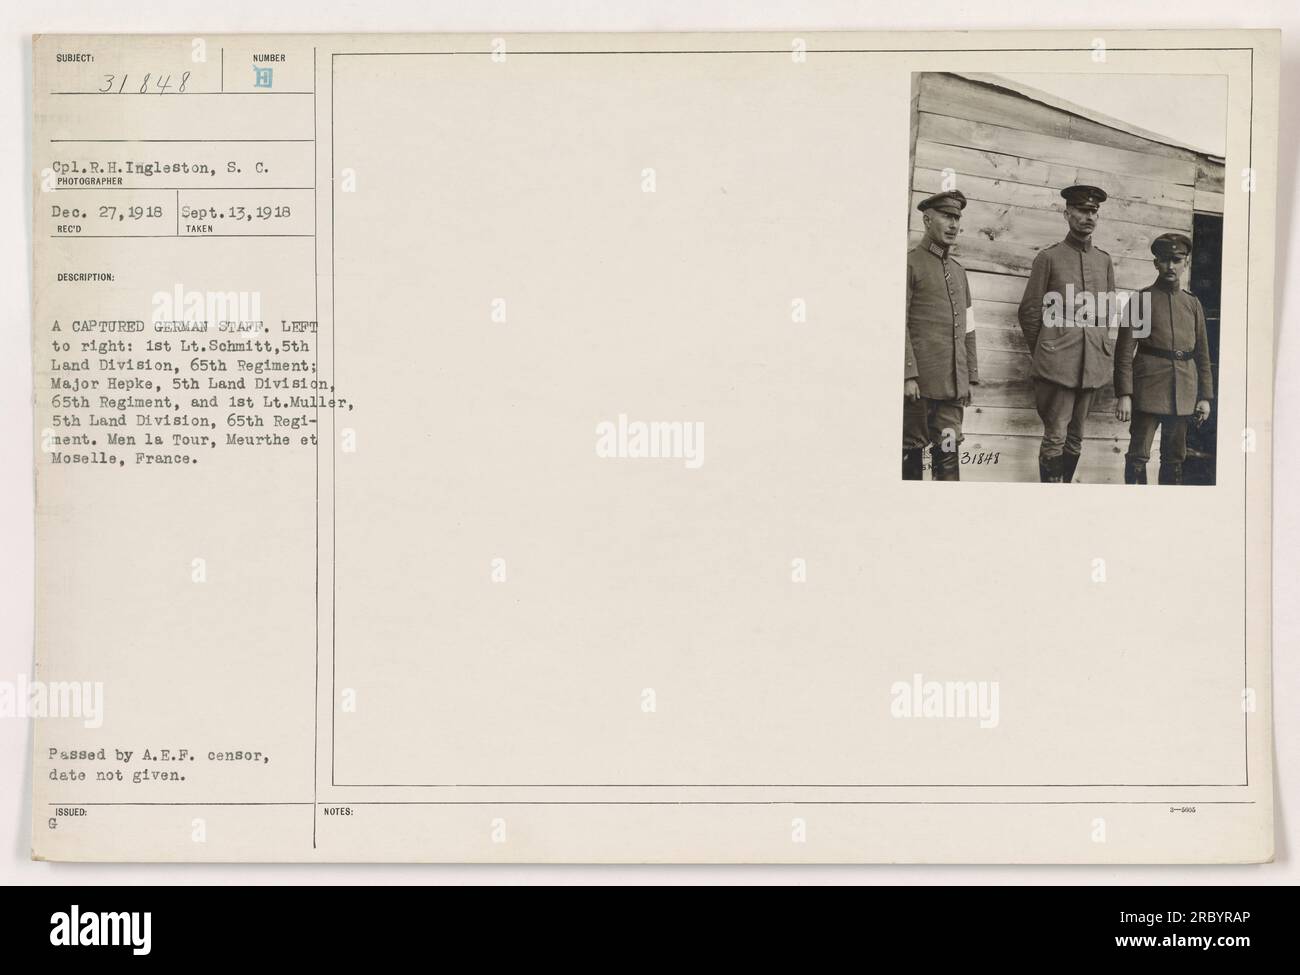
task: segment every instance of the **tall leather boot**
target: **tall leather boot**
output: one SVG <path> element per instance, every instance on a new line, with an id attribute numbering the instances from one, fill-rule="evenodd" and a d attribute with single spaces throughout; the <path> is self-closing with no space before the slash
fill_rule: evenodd
<path id="1" fill-rule="evenodd" d="M 1040 457 L 1039 464 L 1040 482 L 1047 483 L 1060 483 L 1062 479 L 1062 456 L 1044 459 Z"/>
<path id="2" fill-rule="evenodd" d="M 907 480 L 914 480 L 919 481 L 923 479 L 923 448 L 904 448 L 902 454 L 902 479 Z"/>
<path id="3" fill-rule="evenodd" d="M 1158 484 L 1165 485 L 1180 485 L 1183 483 L 1182 462 L 1166 462 L 1162 460 L 1159 466 L 1158 480 Z"/>
<path id="4" fill-rule="evenodd" d="M 1073 479 L 1080 459 L 1080 454 L 1067 452 L 1062 454 L 1062 474 L 1061 479 L 1062 483 L 1073 483 Z"/>
<path id="5" fill-rule="evenodd" d="M 1147 463 L 1144 461 L 1137 461 L 1126 458 L 1124 473 L 1124 484 L 1145 485 L 1148 483 L 1147 478 Z"/>
<path id="6" fill-rule="evenodd" d="M 959 481 L 959 453 L 955 450 L 947 452 L 933 445 L 931 449 L 932 471 L 932 479 L 939 481 Z"/>

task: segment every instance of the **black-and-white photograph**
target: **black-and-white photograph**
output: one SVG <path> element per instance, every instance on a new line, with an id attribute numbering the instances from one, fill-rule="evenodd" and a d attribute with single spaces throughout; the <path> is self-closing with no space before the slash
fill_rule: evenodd
<path id="1" fill-rule="evenodd" d="M 1192 485 L 1215 484 L 1227 94 L 1226 78 L 1212 75 L 1038 74 L 999 75 L 926 72 L 913 75 L 901 476 L 906 480 Z"/>
<path id="2" fill-rule="evenodd" d="M 1036 960 L 1044 944 L 1111 957 L 1157 947 L 1201 954 L 1268 946 L 1281 912 L 1207 887 L 1296 882 L 1300 672 L 1273 659 L 1297 635 L 1294 453 L 1274 448 L 1296 399 L 1291 282 L 1300 280 L 1300 222 L 1293 218 L 1300 126 L 1283 79 L 1300 59 L 1300 7 L 1218 12 L 1111 5 L 1037 7 L 1020 30 L 949 0 L 906 11 L 847 5 L 608 4 L 387 4 L 57 0 L 5 11 L 12 56 L 9 263 L 24 279 L 11 297 L 3 428 L 0 743 L 2 882 L 38 888 L 2 928 L 20 951 L 79 959 L 266 953 L 339 960 L 338 946 L 254 899 L 213 939 L 226 909 L 164 888 L 524 883 L 1120 886 L 1068 913 L 1036 896 L 978 899 L 965 928 Z M 934 916 L 897 897 L 886 929 L 922 944 Z M 902 477 L 884 462 L 902 425 Z M 1179 900 L 1142 894 L 1153 882 L 1185 892 Z"/>

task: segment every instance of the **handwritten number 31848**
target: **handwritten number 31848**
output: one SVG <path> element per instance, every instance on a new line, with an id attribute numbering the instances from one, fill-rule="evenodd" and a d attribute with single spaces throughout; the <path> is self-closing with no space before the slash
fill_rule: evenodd
<path id="1" fill-rule="evenodd" d="M 139 84 L 138 89 L 138 94 L 147 94 L 155 91 L 161 95 L 172 89 L 172 75 L 153 77 L 151 73 L 146 73 Z M 130 76 L 125 74 L 121 76 L 106 74 L 104 86 L 99 89 L 99 93 L 111 93 L 124 94 Z M 173 89 L 177 93 L 185 93 L 191 71 L 185 71 L 180 77 L 179 84 Z M 151 87 L 151 77 L 154 81 Z"/>

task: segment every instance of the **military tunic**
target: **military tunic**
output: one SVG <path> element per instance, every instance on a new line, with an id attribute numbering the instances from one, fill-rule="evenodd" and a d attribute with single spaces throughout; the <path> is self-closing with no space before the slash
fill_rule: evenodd
<path id="1" fill-rule="evenodd" d="M 924 241 L 907 254 L 905 379 L 917 379 L 922 399 L 953 400 L 969 395 L 971 383 L 978 383 L 977 347 L 966 271 L 949 253 L 948 249 L 930 241 Z"/>
<path id="2" fill-rule="evenodd" d="M 1112 379 L 1115 340 L 1109 336 L 1107 305 L 1097 303 L 1096 296 L 1104 293 L 1107 303 L 1116 291 L 1113 264 L 1108 253 L 1090 243 L 1083 244 L 1068 238 L 1039 252 L 1035 257 L 1019 308 L 1019 323 L 1032 357 L 1032 373 L 1035 378 L 1073 389 L 1098 389 Z M 1102 311 L 1101 319 L 1095 327 L 1078 327 L 1075 307 L 1066 299 L 1072 294 L 1077 298 L 1085 293 L 1092 295 L 1095 306 Z M 1066 325 L 1051 325 L 1044 313 L 1044 295 L 1058 295 Z"/>
<path id="3" fill-rule="evenodd" d="M 1115 354 L 1114 383 L 1116 396 L 1132 395 L 1132 410 L 1160 416 L 1191 416 L 1198 401 L 1213 399 L 1213 379 L 1204 312 L 1200 301 L 1189 292 L 1158 282 L 1134 294 L 1133 300 L 1143 302 L 1150 299 L 1150 333 L 1144 338 L 1135 337 L 1132 328 L 1121 328 Z"/>
<path id="4" fill-rule="evenodd" d="M 1145 483 L 1145 471 L 1157 427 L 1161 437 L 1160 484 L 1181 484 L 1181 467 L 1186 455 L 1186 430 L 1197 401 L 1213 399 L 1213 379 L 1203 307 L 1194 295 L 1160 281 L 1134 295 L 1134 301 L 1150 301 L 1150 332 L 1142 339 L 1134 335 L 1132 328 L 1122 328 L 1116 354 L 1115 395 L 1132 395 L 1129 449 L 1126 453 L 1126 483 Z"/>

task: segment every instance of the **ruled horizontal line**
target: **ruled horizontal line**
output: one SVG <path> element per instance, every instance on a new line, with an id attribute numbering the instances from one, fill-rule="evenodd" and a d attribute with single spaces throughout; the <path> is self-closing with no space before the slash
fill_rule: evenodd
<path id="1" fill-rule="evenodd" d="M 1256 800 L 799 800 L 795 799 L 767 800 L 510 800 L 499 801 L 479 800 L 343 800 L 321 799 L 314 803 L 310 801 L 263 802 L 144 801 L 48 802 L 48 806 L 67 807 L 139 806 L 145 807 L 212 806 L 313 806 L 456 805 L 489 806 L 613 805 L 618 806 L 663 805 L 673 806 L 700 805 L 732 806 L 737 805 L 1047 805 L 1157 805 L 1165 806 L 1193 805 L 1255 805 Z"/>
<path id="2" fill-rule="evenodd" d="M 669 55 L 705 54 L 709 55 L 756 54 L 791 55 L 791 47 L 772 49 L 616 50 L 506 51 L 506 56 Z M 981 53 L 1092 53 L 1093 47 L 1045 48 L 1008 48 L 992 47 L 970 48 L 896 49 L 818 49 L 810 47 L 806 50 L 807 55 L 824 54 L 848 54 Z M 476 57 L 491 56 L 495 53 L 489 48 L 468 51 L 331 51 L 331 57 L 403 56 L 465 56 Z M 1249 47 L 1167 47 L 1157 48 L 1135 47 L 1108 47 L 1107 51 L 1150 52 L 1242 52 L 1255 50 Z"/>
<path id="3" fill-rule="evenodd" d="M 668 788 L 687 789 L 724 788 L 830 788 L 854 789 L 877 788 L 883 789 L 906 788 L 928 789 L 939 788 L 1214 788 L 1245 788 L 1249 783 L 969 783 L 682 783 L 444 783 L 440 784 L 400 783 L 345 783 L 331 782 L 332 786 L 338 788 L 466 788 Z"/>
<path id="4" fill-rule="evenodd" d="M 85 234 L 71 235 L 50 234 L 49 237 L 54 239 L 214 239 L 265 238 L 313 238 L 315 234 L 189 234 L 137 235 L 89 235 Z"/>
<path id="5" fill-rule="evenodd" d="M 260 96 L 283 95 L 298 95 L 313 96 L 313 91 L 229 91 L 159 92 L 155 91 L 145 92 L 53 91 L 49 95 L 89 95 L 109 97 L 134 96 L 141 97 L 161 97 L 166 96 L 189 97 L 205 95 L 251 95 Z"/>
<path id="6" fill-rule="evenodd" d="M 190 144 L 213 143 L 312 143 L 316 140 L 309 138 L 229 139 L 124 139 L 67 138 L 69 139 L 50 139 L 50 143 L 181 143 Z"/>
<path id="7" fill-rule="evenodd" d="M 56 185 L 56 191 L 61 192 L 74 190 L 95 192 L 104 191 L 156 192 L 239 192 L 287 191 L 300 190 L 307 191 L 316 190 L 315 186 L 266 186 L 234 187 L 220 186 L 158 187 L 150 186 L 130 187 L 108 186 L 97 187 L 93 186 L 66 186 Z"/>

